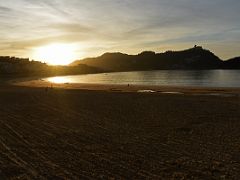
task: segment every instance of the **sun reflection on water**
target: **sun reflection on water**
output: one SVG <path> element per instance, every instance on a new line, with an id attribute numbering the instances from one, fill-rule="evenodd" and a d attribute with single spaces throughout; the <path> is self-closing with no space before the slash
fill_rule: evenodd
<path id="1" fill-rule="evenodd" d="M 48 78 L 47 81 L 54 83 L 59 84 L 69 83 L 70 81 L 68 77 L 50 77 L 52 78 Z"/>

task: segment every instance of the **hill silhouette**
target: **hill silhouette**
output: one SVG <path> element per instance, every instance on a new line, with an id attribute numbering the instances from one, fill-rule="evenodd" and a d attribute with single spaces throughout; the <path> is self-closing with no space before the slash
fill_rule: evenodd
<path id="1" fill-rule="evenodd" d="M 104 71 L 124 71 L 147 70 L 153 70 L 176 69 L 240 69 L 240 59 L 238 58 L 232 59 L 228 61 L 224 61 L 222 60 L 210 51 L 203 48 L 199 46 L 194 46 L 196 47 L 181 51 L 168 51 L 164 53 L 156 53 L 152 51 L 145 51 L 137 55 L 130 55 L 119 53 L 106 53 L 99 57 L 92 58 L 88 58 L 81 60 L 74 61 L 71 65 L 73 66 L 81 64 L 88 65 L 94 67 L 100 68 Z"/>
<path id="2" fill-rule="evenodd" d="M 25 76 L 29 77 L 34 76 L 47 76 L 64 75 L 87 74 L 92 73 L 111 72 L 124 71 L 153 70 L 176 69 L 196 69 L 194 70 L 203 69 L 240 69 L 240 57 L 233 58 L 229 60 L 225 61 L 222 60 L 210 51 L 202 48 L 203 47 L 194 46 L 196 47 L 181 51 L 169 51 L 162 53 L 156 53 L 152 51 L 145 51 L 139 54 L 135 55 L 131 55 L 120 53 L 106 53 L 101 56 L 93 58 L 88 58 L 81 60 L 74 61 L 70 66 L 50 66 L 45 63 L 43 63 L 36 61 L 31 61 L 27 58 L 21 58 L 6 56 L 0 56 L 0 76 L 12 76 L 14 77 Z"/>
<path id="3" fill-rule="evenodd" d="M 230 59 L 226 61 L 224 61 L 222 62 L 222 66 L 220 66 L 224 69 L 240 69 L 240 57 L 237 57 Z"/>
<path id="4" fill-rule="evenodd" d="M 103 72 L 100 69 L 86 65 L 68 66 L 50 66 L 45 63 L 43 63 L 36 61 L 30 61 L 29 59 L 25 58 L 19 58 L 7 56 L 0 56 L 0 77 L 8 76 L 9 77 L 18 77 L 45 76 L 66 75 L 80 74 L 95 73 Z"/>

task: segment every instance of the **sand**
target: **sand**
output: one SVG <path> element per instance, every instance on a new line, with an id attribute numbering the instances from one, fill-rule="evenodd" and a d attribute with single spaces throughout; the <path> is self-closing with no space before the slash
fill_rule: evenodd
<path id="1" fill-rule="evenodd" d="M 213 87 L 205 87 L 183 86 L 159 86 L 133 85 L 125 84 L 127 85 L 106 84 L 102 84 L 80 83 L 52 83 L 48 81 L 42 79 L 34 80 L 28 80 L 22 79 L 21 81 L 17 80 L 16 81 L 12 81 L 11 84 L 13 84 L 17 86 L 34 87 L 49 88 L 71 89 L 86 90 L 91 90 L 115 92 L 132 92 L 151 93 L 155 93 L 176 94 L 184 94 L 201 95 L 205 94 L 206 95 L 212 95 L 223 96 L 227 95 L 231 96 L 239 96 L 240 94 L 240 88 L 235 88 Z"/>
<path id="2" fill-rule="evenodd" d="M 239 154 L 240 146 L 240 98 L 238 89 L 216 89 L 178 88 L 128 87 L 103 86 L 99 89 L 99 85 L 83 85 L 73 88 L 56 85 L 46 91 L 46 85 L 35 84 L 35 87 L 26 87 L 7 85 L 0 85 L 0 179 L 52 179 L 56 178 L 83 179 L 186 179 L 240 179 L 240 158 Z M 152 90 L 155 92 L 137 92 L 140 90 Z"/>

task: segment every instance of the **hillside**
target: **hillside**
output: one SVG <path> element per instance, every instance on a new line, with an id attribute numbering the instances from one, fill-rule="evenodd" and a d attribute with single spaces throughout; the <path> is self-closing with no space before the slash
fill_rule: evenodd
<path id="1" fill-rule="evenodd" d="M 222 68 L 225 69 L 240 69 L 240 57 L 236 57 L 231 59 L 230 59 L 226 61 L 223 61 L 222 64 Z"/>
<path id="2" fill-rule="evenodd" d="M 85 74 L 92 73 L 109 72 L 126 71 L 149 70 L 176 69 L 240 69 L 240 57 L 238 57 L 225 61 L 222 60 L 212 53 L 211 51 L 196 46 L 193 48 L 181 51 L 168 51 L 164 53 L 157 53 L 150 51 L 146 51 L 141 53 L 137 55 L 131 55 L 120 53 L 106 53 L 101 56 L 93 58 L 87 58 L 82 60 L 78 60 L 74 62 L 69 66 L 48 66 L 47 64 L 36 61 L 31 61 L 25 58 L 19 58 L 7 56 L 0 56 L 0 73 L 1 77 L 4 76 L 45 76 L 64 75 Z"/>
<path id="3" fill-rule="evenodd" d="M 0 73 L 1 77 L 6 76 L 22 77 L 29 76 L 44 76 L 63 75 L 84 74 L 91 73 L 95 73 L 102 72 L 100 69 L 86 65 L 80 64 L 82 65 L 74 66 L 48 66 L 47 64 L 36 61 L 30 61 L 29 59 L 23 58 L 19 58 L 7 56 L 0 56 Z"/>
<path id="4" fill-rule="evenodd" d="M 228 62 L 224 62 L 210 51 L 196 46 L 193 48 L 181 51 L 168 51 L 164 53 L 157 53 L 150 51 L 146 51 L 141 53 L 137 55 L 130 55 L 119 53 L 106 53 L 99 57 L 93 58 L 89 58 L 81 60 L 76 61 L 71 64 L 73 66 L 81 64 L 87 65 L 103 69 L 105 71 L 123 71 L 146 70 L 150 70 L 173 69 L 225 69 L 229 68 L 232 69 L 236 68 L 240 69 L 239 64 L 239 59 L 227 61 Z M 238 66 L 234 65 L 238 63 Z M 233 61 L 233 63 L 229 62 Z"/>

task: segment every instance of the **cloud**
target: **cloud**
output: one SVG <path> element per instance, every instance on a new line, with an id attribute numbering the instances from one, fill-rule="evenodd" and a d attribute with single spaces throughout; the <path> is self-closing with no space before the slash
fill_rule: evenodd
<path id="1" fill-rule="evenodd" d="M 146 48 L 159 49 L 163 47 L 177 48 L 200 43 L 205 44 L 209 47 L 214 48 L 213 51 L 223 52 L 223 57 L 237 54 L 236 47 L 235 52 L 225 53 L 226 49 L 223 45 L 240 38 L 240 25 L 239 16 L 240 0 L 203 0 L 199 1 L 193 0 L 130 0 L 93 0 L 89 1 L 83 0 L 40 0 L 36 1 L 30 0 L 14 0 L 8 1 L 0 0 L 0 48 L 4 46 L 4 50 L 0 51 L 1 54 L 8 52 L 17 52 L 19 55 L 21 51 L 26 52 L 33 47 L 44 45 L 50 43 L 60 42 L 69 43 L 83 43 L 89 51 L 87 56 L 91 56 L 96 55 L 96 52 L 120 50 L 129 53 L 134 53 Z"/>
<path id="2" fill-rule="evenodd" d="M 51 36 L 38 39 L 23 40 L 19 41 L 13 41 L 5 42 L 5 45 L 8 45 L 10 48 L 15 49 L 29 49 L 41 46 L 44 46 L 48 44 L 55 43 L 74 43 L 79 42 L 85 40 L 85 37 L 80 38 L 82 37 L 79 36 L 77 37 L 74 35 L 61 35 L 59 36 Z"/>
<path id="3" fill-rule="evenodd" d="M 47 27 L 50 28 L 51 28 L 62 31 L 62 32 L 73 33 L 89 33 L 93 31 L 93 28 L 89 27 L 76 23 L 57 23 L 55 24 L 51 24 Z"/>
<path id="4" fill-rule="evenodd" d="M 0 12 L 1 14 L 4 13 L 11 11 L 12 9 L 2 6 L 0 6 Z"/>

